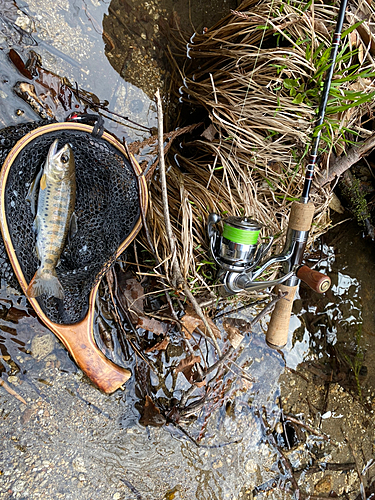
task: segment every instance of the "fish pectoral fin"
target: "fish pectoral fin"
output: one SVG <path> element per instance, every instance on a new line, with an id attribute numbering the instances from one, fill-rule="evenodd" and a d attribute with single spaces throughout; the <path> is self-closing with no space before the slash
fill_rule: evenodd
<path id="1" fill-rule="evenodd" d="M 47 178 L 46 174 L 43 174 L 40 180 L 40 187 L 43 191 L 47 186 Z"/>
<path id="2" fill-rule="evenodd" d="M 34 179 L 30 185 L 26 198 L 26 201 L 31 204 L 30 205 L 31 211 L 33 216 L 35 217 L 37 212 L 38 190 L 39 192 L 40 181 L 43 171 L 43 166 L 39 171 Z"/>
<path id="3" fill-rule="evenodd" d="M 77 221 L 77 217 L 75 213 L 76 212 L 73 212 L 70 221 L 70 225 L 68 235 L 69 240 L 71 240 L 75 235 L 78 231 Z"/>
<path id="4" fill-rule="evenodd" d="M 39 232 L 40 228 L 40 218 L 37 214 L 36 216 L 33 223 L 33 229 L 36 234 Z"/>

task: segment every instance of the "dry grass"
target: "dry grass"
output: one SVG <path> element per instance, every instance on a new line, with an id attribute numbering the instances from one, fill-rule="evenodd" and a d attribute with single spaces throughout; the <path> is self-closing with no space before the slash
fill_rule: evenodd
<path id="1" fill-rule="evenodd" d="M 180 46 L 189 50 L 183 69 L 178 68 L 181 100 L 193 107 L 202 109 L 209 119 L 214 135 L 208 139 L 200 135 L 188 144 L 194 155 L 188 158 L 175 151 L 168 161 L 168 193 L 172 224 L 176 234 L 178 255 L 183 276 L 202 290 L 210 283 L 209 266 L 201 264 L 210 259 L 207 248 L 206 222 L 209 212 L 251 216 L 264 224 L 263 236 L 276 235 L 273 251 L 280 251 L 292 201 L 300 197 L 303 185 L 306 148 L 311 138 L 316 110 L 319 103 L 317 71 L 322 68 L 321 53 L 330 46 L 338 7 L 316 2 L 309 6 L 304 2 L 246 0 L 239 8 L 206 32 L 182 41 Z M 375 70 L 371 43 L 374 9 L 365 2 L 357 0 L 349 5 L 344 30 L 361 19 L 366 19 L 361 26 L 345 37 L 341 44 L 349 58 L 339 57 L 334 79 L 348 76 L 354 63 L 359 65 L 355 72 Z M 322 143 L 321 163 L 317 173 L 326 171 L 331 154 L 344 154 L 349 145 L 348 140 L 361 141 L 371 133 L 364 128 L 364 121 L 372 117 L 374 105 L 372 101 L 329 115 L 331 137 Z M 170 250 L 165 234 L 160 189 L 155 172 L 155 181 L 151 185 L 149 221 L 159 259 L 164 263 L 165 275 L 169 275 Z M 330 222 L 329 204 L 331 193 L 329 189 L 317 189 L 312 198 L 317 210 L 309 239 L 313 239 L 328 230 Z M 341 104 L 347 103 L 346 92 L 359 91 L 367 94 L 374 89 L 372 77 L 361 77 L 357 79 L 353 76 L 336 87 L 342 95 Z M 290 86 L 291 81 L 299 82 L 295 92 L 304 96 L 299 103 Z"/>

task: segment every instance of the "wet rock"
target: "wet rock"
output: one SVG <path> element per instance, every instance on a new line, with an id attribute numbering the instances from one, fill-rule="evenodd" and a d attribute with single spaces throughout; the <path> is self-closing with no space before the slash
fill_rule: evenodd
<path id="1" fill-rule="evenodd" d="M 31 348 L 32 356 L 39 361 L 45 358 L 54 350 L 56 342 L 55 339 L 51 333 L 44 333 L 35 336 L 32 341 Z"/>
<path id="2" fill-rule="evenodd" d="M 315 493 L 329 493 L 332 489 L 332 483 L 333 485 L 332 476 L 328 475 L 324 477 L 315 485 Z"/>

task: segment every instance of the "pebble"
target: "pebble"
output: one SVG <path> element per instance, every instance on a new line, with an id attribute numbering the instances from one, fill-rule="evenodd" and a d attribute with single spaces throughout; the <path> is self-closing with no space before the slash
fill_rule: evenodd
<path id="1" fill-rule="evenodd" d="M 50 333 L 42 333 L 44 334 L 36 335 L 32 340 L 31 347 L 32 355 L 35 359 L 39 360 L 43 359 L 47 356 L 54 350 L 56 342 L 54 336 Z"/>

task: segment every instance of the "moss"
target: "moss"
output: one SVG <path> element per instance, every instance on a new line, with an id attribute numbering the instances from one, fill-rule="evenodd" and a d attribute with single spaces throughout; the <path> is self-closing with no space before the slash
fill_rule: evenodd
<path id="1" fill-rule="evenodd" d="M 370 218 L 370 214 L 367 203 L 365 195 L 361 189 L 360 181 L 352 174 L 344 177 L 343 181 L 341 184 L 342 194 L 346 199 L 349 205 L 350 210 L 356 218 L 359 224 L 364 225 L 364 221 Z"/>

